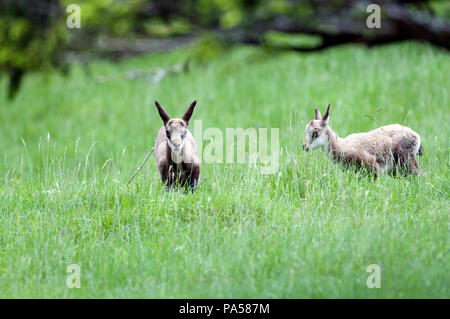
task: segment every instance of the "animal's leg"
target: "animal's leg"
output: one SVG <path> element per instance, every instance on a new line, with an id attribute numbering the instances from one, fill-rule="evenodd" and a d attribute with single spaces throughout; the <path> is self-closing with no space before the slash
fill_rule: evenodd
<path id="1" fill-rule="evenodd" d="M 164 165 L 165 166 L 162 166 L 160 170 L 161 178 L 163 184 L 167 184 L 169 177 L 169 170 L 168 166 Z"/>
<path id="2" fill-rule="evenodd" d="M 408 159 L 408 168 L 409 172 L 415 175 L 419 175 L 419 167 L 416 159 L 414 154 L 411 154 Z"/>
<path id="3" fill-rule="evenodd" d="M 183 181 L 183 175 L 182 173 L 177 166 L 173 165 L 171 167 L 171 175 L 172 179 L 171 184 L 174 186 L 179 186 Z"/>
<path id="4" fill-rule="evenodd" d="M 200 166 L 198 165 L 194 165 L 191 171 L 190 180 L 190 186 L 193 190 L 194 189 L 197 187 L 199 178 L 200 170 Z"/>
<path id="5" fill-rule="evenodd" d="M 180 174 L 180 177 L 179 182 L 182 188 L 183 187 L 186 185 L 186 184 L 188 180 L 189 176 L 189 171 L 184 171 L 184 172 Z"/>
<path id="6" fill-rule="evenodd" d="M 164 165 L 161 171 L 161 177 L 163 184 L 165 184 L 167 189 L 171 189 L 169 188 L 172 187 L 175 181 L 173 169 L 173 166 L 171 165 Z"/>
<path id="7" fill-rule="evenodd" d="M 375 157 L 369 154 L 366 154 L 362 156 L 362 160 L 364 164 L 368 167 L 373 174 L 376 180 L 380 172 L 380 169 Z"/>
<path id="8" fill-rule="evenodd" d="M 395 162 L 392 166 L 392 176 L 397 177 L 398 169 L 397 165 Z"/>
<path id="9" fill-rule="evenodd" d="M 399 176 L 403 176 L 406 177 L 408 173 L 408 157 L 401 154 L 399 154 L 398 157 L 398 161 L 395 166 L 399 174 Z"/>

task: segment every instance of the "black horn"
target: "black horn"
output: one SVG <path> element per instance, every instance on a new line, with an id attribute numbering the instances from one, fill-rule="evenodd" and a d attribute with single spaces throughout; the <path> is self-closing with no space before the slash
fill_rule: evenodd
<path id="1" fill-rule="evenodd" d="M 183 116 L 182 120 L 183 119 L 185 121 L 188 126 L 189 122 L 189 121 L 193 113 L 194 108 L 196 104 L 196 101 L 194 100 L 189 107 Z"/>
<path id="2" fill-rule="evenodd" d="M 170 119 L 170 117 L 164 109 L 159 103 L 158 101 L 155 101 L 155 104 L 158 110 L 160 116 L 164 123 L 165 125 Z"/>

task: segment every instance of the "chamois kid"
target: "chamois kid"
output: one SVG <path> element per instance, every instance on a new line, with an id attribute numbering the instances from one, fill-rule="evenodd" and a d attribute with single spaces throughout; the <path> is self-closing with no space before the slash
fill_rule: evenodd
<path id="1" fill-rule="evenodd" d="M 196 148 L 194 139 L 188 128 L 189 121 L 193 113 L 196 101 L 192 102 L 182 118 L 170 118 L 162 106 L 156 101 L 154 101 L 160 116 L 163 121 L 163 126 L 159 129 L 154 147 L 156 164 L 160 173 L 162 181 L 167 187 L 178 185 L 184 186 L 187 185 L 192 189 L 197 188 L 200 172 L 200 164 L 196 152 Z"/>
<path id="2" fill-rule="evenodd" d="M 315 109 L 315 119 L 310 121 L 306 126 L 305 134 L 306 136 L 303 145 L 303 149 L 307 151 L 320 147 L 327 153 L 331 155 L 334 160 L 345 165 L 354 165 L 359 168 L 364 167 L 374 174 L 375 179 L 382 172 L 388 171 L 396 175 L 399 170 L 405 173 L 419 174 L 419 167 L 416 158 L 416 154 L 421 156 L 423 151 L 420 136 L 410 128 L 397 124 L 387 125 L 367 132 L 352 134 L 344 138 L 340 138 L 331 128 L 328 124 L 330 117 L 330 105 L 328 105 L 327 111 L 323 117 L 318 109 Z"/>

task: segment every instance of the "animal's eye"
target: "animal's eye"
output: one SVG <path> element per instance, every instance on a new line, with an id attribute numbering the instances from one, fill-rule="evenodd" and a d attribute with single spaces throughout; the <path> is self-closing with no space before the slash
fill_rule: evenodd
<path id="1" fill-rule="evenodd" d="M 312 139 L 316 139 L 318 136 L 318 132 L 314 131 L 312 134 Z"/>
<path id="2" fill-rule="evenodd" d="M 166 136 L 169 137 L 170 137 L 170 135 L 169 131 L 166 130 Z"/>

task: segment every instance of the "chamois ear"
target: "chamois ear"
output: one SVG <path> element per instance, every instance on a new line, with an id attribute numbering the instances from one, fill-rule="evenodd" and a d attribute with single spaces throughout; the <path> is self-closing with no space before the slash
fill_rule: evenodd
<path id="1" fill-rule="evenodd" d="M 164 123 L 164 125 L 170 120 L 170 116 L 168 115 L 164 109 L 158 102 L 159 101 L 155 101 L 155 104 L 158 110 L 160 116 Z"/>
<path id="2" fill-rule="evenodd" d="M 183 116 L 183 118 L 182 118 L 186 123 L 187 126 L 189 123 L 189 121 L 193 113 L 194 108 L 196 104 L 196 103 L 195 99 L 190 105 L 189 107 Z"/>
<path id="3" fill-rule="evenodd" d="M 327 108 L 327 110 L 325 114 L 322 119 L 322 121 L 326 124 L 328 124 L 329 120 L 330 110 L 330 105 L 331 107 L 330 103 Z"/>
<path id="4" fill-rule="evenodd" d="M 315 119 L 318 120 L 322 119 L 322 117 L 320 111 L 317 109 L 315 109 Z"/>

